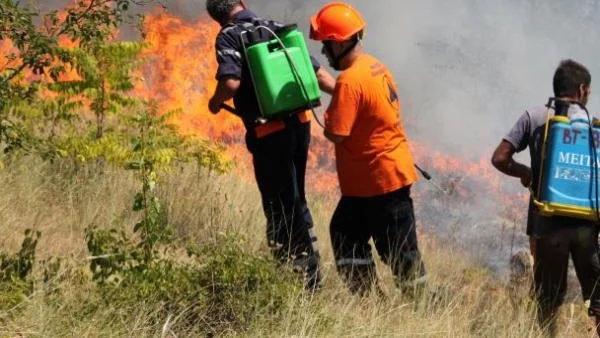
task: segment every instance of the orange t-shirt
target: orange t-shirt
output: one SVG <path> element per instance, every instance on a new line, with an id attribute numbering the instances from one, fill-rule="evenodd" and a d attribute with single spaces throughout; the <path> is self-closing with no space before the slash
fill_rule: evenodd
<path id="1" fill-rule="evenodd" d="M 336 86 L 330 105 L 325 115 L 326 128 L 329 133 L 345 137 L 343 141 L 335 146 L 336 162 L 342 196 L 367 197 L 376 196 L 391 192 L 412 184 L 418 180 L 407 138 L 400 120 L 400 104 L 395 83 L 389 70 L 379 61 L 370 55 L 362 54 L 355 61 L 351 67 L 343 71 L 337 79 Z"/>

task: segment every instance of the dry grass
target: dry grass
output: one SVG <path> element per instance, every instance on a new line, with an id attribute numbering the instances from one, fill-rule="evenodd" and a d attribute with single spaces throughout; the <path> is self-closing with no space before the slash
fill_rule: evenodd
<path id="1" fill-rule="evenodd" d="M 194 336 L 194 327 L 179 328 L 177 332 L 171 332 L 163 325 L 151 324 L 147 318 L 158 309 L 142 304 L 117 304 L 109 308 L 100 306 L 92 284 L 84 278 L 87 274 L 87 252 L 83 236 L 84 229 L 92 225 L 103 227 L 116 226 L 132 227 L 137 217 L 130 210 L 137 183 L 132 174 L 119 169 L 105 169 L 103 174 L 94 174 L 92 168 L 73 173 L 72 169 L 28 159 L 1 170 L 2 193 L 0 197 L 0 245 L 3 251 L 17 251 L 24 229 L 31 228 L 40 230 L 43 236 L 38 249 L 38 260 L 56 256 L 63 259 L 62 273 L 45 288 L 61 290 L 62 297 L 56 299 L 39 285 L 37 292 L 11 312 L 0 315 L 0 336 L 107 337 L 151 336 Z M 486 270 L 472 265 L 461 252 L 440 244 L 430 236 L 421 236 L 423 254 L 429 269 L 431 289 L 416 300 L 401 294 L 395 289 L 385 266 L 379 265 L 379 272 L 387 297 L 383 299 L 375 296 L 361 298 L 348 295 L 335 272 L 327 227 L 334 204 L 332 197 L 312 197 L 311 202 L 320 241 L 325 277 L 325 288 L 313 298 L 299 291 L 290 293 L 288 302 L 281 313 L 257 316 L 245 330 L 221 332 L 223 336 L 314 337 L 542 337 L 534 324 L 532 307 L 526 299 L 510 302 L 508 289 Z M 220 232 L 243 234 L 248 239 L 244 245 L 250 253 L 266 250 L 264 223 L 258 193 L 253 185 L 230 175 L 219 176 L 187 167 L 166 175 L 160 185 L 162 194 L 168 205 L 168 217 L 176 229 L 181 241 L 193 241 L 201 244 L 213 242 Z M 593 337 L 584 309 L 578 304 L 573 306 L 567 305 L 561 319 L 561 337 Z M 126 320 L 115 321 L 113 314 L 120 311 L 127 313 Z M 41 263 L 35 273 L 41 275 Z"/>

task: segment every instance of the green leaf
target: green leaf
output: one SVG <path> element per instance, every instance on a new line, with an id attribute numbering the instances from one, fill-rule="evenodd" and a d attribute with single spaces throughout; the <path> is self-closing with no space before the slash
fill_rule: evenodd
<path id="1" fill-rule="evenodd" d="M 139 162 L 131 162 L 126 165 L 126 169 L 131 170 L 140 170 L 141 168 L 141 166 Z"/>
<path id="2" fill-rule="evenodd" d="M 144 197 L 142 193 L 137 193 L 135 197 L 134 205 L 133 207 L 133 211 L 139 211 L 143 209 L 144 207 Z"/>
<path id="3" fill-rule="evenodd" d="M 138 138 L 137 137 L 134 141 L 133 146 L 133 151 L 138 152 L 142 149 L 142 143 L 140 139 Z"/>
<path id="4" fill-rule="evenodd" d="M 134 233 L 136 233 L 143 227 L 145 223 L 144 221 L 141 221 L 137 223 L 134 227 Z"/>

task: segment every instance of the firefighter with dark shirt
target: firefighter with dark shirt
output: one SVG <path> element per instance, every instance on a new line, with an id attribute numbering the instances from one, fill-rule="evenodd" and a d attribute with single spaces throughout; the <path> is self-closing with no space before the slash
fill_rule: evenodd
<path id="1" fill-rule="evenodd" d="M 216 50 L 218 65 L 216 77 L 218 81 L 217 87 L 209 103 L 209 110 L 216 115 L 221 109 L 224 102 L 233 99 L 237 114 L 241 117 L 246 128 L 246 144 L 253 158 L 254 173 L 261 194 L 263 210 L 267 219 L 267 238 L 269 246 L 277 259 L 282 262 L 290 262 L 295 270 L 302 273 L 305 278 L 305 284 L 308 289 L 315 289 L 320 285 L 319 255 L 312 217 L 307 205 L 305 194 L 305 177 L 310 139 L 310 115 L 304 111 L 284 116 L 275 120 L 258 122 L 260 117 L 260 110 L 249 71 L 243 59 L 244 53 L 240 36 L 248 24 L 259 21 L 275 31 L 284 26 L 276 22 L 261 19 L 248 9 L 244 0 L 207 0 L 207 10 L 210 16 L 223 27 L 216 38 Z M 335 85 L 335 79 L 311 57 L 321 90 L 331 94 Z"/>

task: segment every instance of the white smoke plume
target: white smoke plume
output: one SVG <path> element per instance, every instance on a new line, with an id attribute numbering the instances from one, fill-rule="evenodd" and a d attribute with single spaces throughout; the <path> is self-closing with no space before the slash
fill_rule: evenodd
<path id="1" fill-rule="evenodd" d="M 368 51 L 383 61 L 392 69 L 400 88 L 404 116 L 411 138 L 430 144 L 437 149 L 464 156 L 470 154 L 478 157 L 493 149 L 527 106 L 543 104 L 552 93 L 552 78 L 555 68 L 561 59 L 572 58 L 585 64 L 592 72 L 593 80 L 600 81 L 599 49 L 596 43 L 600 35 L 600 3 L 593 0 L 570 2 L 555 0 L 444 0 L 380 0 L 374 1 L 354 0 L 349 2 L 363 14 L 368 24 L 365 42 Z M 301 22 L 306 32 L 308 17 L 316 12 L 326 1 L 273 1 L 249 0 L 250 5 L 262 14 L 290 19 Z M 591 111 L 600 111 L 600 99 L 593 96 L 589 105 Z M 318 52 L 318 44 L 312 44 L 314 51 Z"/>
<path id="2" fill-rule="evenodd" d="M 600 37 L 600 2 L 589 0 L 570 2 L 558 0 L 449 0 L 445 1 L 431 0 L 349 0 L 364 16 L 368 24 L 365 44 L 367 51 L 382 60 L 393 72 L 400 89 L 404 119 L 411 138 L 430 145 L 439 150 L 466 157 L 473 156 L 477 158 L 490 152 L 528 106 L 543 104 L 552 93 L 552 74 L 561 59 L 570 58 L 580 61 L 590 69 L 594 81 L 600 81 L 600 49 L 596 43 Z M 246 0 L 251 9 L 261 16 L 299 24 L 304 33 L 308 33 L 308 20 L 327 0 Z M 205 10 L 205 0 L 160 0 L 170 12 L 189 20 L 197 19 Z M 38 1 L 38 7 L 47 10 L 64 6 L 69 0 Z M 318 42 L 308 42 L 314 55 L 324 63 Z M 589 107 L 591 111 L 600 111 L 600 97 L 592 95 Z M 152 11 L 152 6 L 146 6 L 141 10 Z"/>
<path id="3" fill-rule="evenodd" d="M 446 1 L 430 0 L 349 0 L 364 16 L 368 24 L 365 45 L 370 53 L 379 58 L 392 70 L 399 85 L 405 123 L 412 139 L 428 144 L 439 150 L 461 156 L 478 158 L 487 155 L 495 146 L 528 106 L 544 104 L 552 94 L 552 74 L 561 59 L 570 58 L 580 61 L 590 69 L 594 80 L 600 81 L 600 64 L 596 61 L 600 48 L 595 46 L 600 34 L 600 3 L 594 0 L 581 0 L 576 3 L 557 0 L 450 0 Z M 317 0 L 246 0 L 248 6 L 260 16 L 298 23 L 303 31 L 308 34 L 308 18 L 329 1 Z M 162 0 L 170 12 L 192 20 L 204 12 L 205 0 Z M 600 98 L 592 96 L 589 107 L 592 112 L 600 110 Z M 312 52 L 323 62 L 319 43 L 309 42 Z"/>

